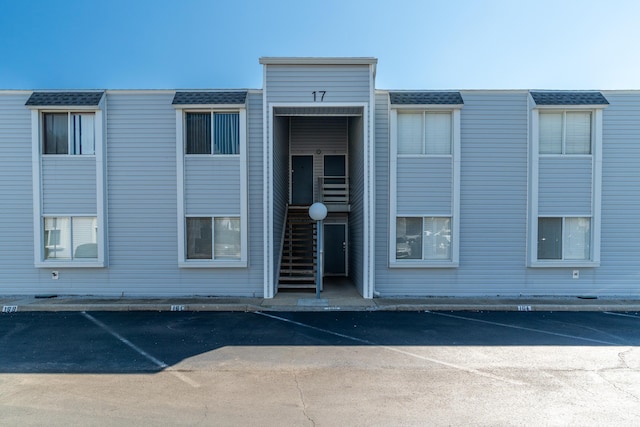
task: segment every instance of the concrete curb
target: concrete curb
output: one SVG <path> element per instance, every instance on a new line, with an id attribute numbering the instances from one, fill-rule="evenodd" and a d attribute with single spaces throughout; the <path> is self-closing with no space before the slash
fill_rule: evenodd
<path id="1" fill-rule="evenodd" d="M 45 299 L 29 297 L 0 298 L 3 313 L 22 312 L 71 312 L 94 311 L 149 311 L 164 312 L 168 311 L 215 312 L 255 312 L 259 311 L 278 312 L 286 312 L 375 311 L 519 311 L 523 312 L 534 311 L 583 311 L 600 312 L 607 311 L 630 312 L 640 312 L 640 301 L 632 300 L 562 298 L 556 299 L 543 298 L 511 299 L 499 299 L 481 298 L 476 300 L 468 298 L 409 299 L 405 300 L 380 298 L 366 301 L 336 298 L 323 305 L 301 305 L 294 300 L 276 303 L 272 300 L 251 298 L 245 303 L 236 298 L 227 300 L 217 297 L 215 301 L 199 298 L 151 299 L 118 299 L 114 300 L 78 297 L 68 297 Z"/>

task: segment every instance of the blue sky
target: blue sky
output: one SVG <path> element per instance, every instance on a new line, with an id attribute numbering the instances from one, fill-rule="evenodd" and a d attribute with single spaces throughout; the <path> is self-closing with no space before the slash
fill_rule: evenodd
<path id="1" fill-rule="evenodd" d="M 377 88 L 387 89 L 640 89 L 640 2 L 636 0 L 534 0 L 391 0 L 225 0 L 0 0 L 0 89 L 90 89 L 261 88 L 262 69 L 257 59 L 262 56 L 370 56 L 378 58 Z"/>

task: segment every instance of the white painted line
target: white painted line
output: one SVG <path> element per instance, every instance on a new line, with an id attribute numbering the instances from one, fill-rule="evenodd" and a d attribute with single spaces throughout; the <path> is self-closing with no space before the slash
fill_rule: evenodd
<path id="1" fill-rule="evenodd" d="M 173 370 L 169 365 L 153 356 L 137 346 L 122 336 L 105 324 L 89 314 L 85 312 L 81 312 L 82 315 L 89 320 L 132 349 L 147 359 L 159 368 L 170 373 L 179 379 L 195 388 L 201 387 L 198 383 L 185 376 L 181 372 Z"/>
<path id="2" fill-rule="evenodd" d="M 604 312 L 602 313 L 615 316 L 626 317 L 631 318 L 640 319 L 640 316 L 625 314 L 621 313 L 609 312 Z"/>
<path id="3" fill-rule="evenodd" d="M 428 357 L 413 353 L 393 347 L 387 346 L 371 341 L 347 335 L 295 321 L 259 311 L 254 314 L 256 314 L 296 325 L 328 334 L 343 338 L 370 346 L 401 354 L 458 370 L 494 380 L 508 383 L 513 385 L 524 386 L 528 384 L 522 382 L 484 372 L 474 369 Z"/>
<path id="4" fill-rule="evenodd" d="M 627 344 L 617 343 L 595 339 L 587 338 L 566 334 L 559 333 L 537 329 L 489 321 L 448 314 L 438 312 L 426 311 L 428 313 L 434 315 L 459 319 L 474 322 L 487 324 L 520 330 L 522 330 L 555 336 L 602 344 L 617 346 L 623 346 Z"/>

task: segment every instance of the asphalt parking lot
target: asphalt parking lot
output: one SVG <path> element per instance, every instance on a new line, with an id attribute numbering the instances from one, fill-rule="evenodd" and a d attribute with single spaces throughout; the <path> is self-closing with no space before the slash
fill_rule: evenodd
<path id="1" fill-rule="evenodd" d="M 0 315 L 0 424 L 39 425 L 423 425 L 511 425 L 534 424 L 557 425 L 638 425 L 640 421 L 640 313 L 556 312 L 312 312 L 282 313 L 178 312 L 27 312 Z"/>

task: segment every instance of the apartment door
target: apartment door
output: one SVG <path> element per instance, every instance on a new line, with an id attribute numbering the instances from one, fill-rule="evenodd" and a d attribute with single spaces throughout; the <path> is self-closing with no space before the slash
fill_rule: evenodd
<path id="1" fill-rule="evenodd" d="M 291 204 L 296 205 L 311 205 L 313 202 L 313 155 L 296 155 L 292 157 L 291 184 Z"/>
<path id="2" fill-rule="evenodd" d="M 346 224 L 324 224 L 324 275 L 347 276 L 346 262 L 347 250 L 347 243 Z"/>

